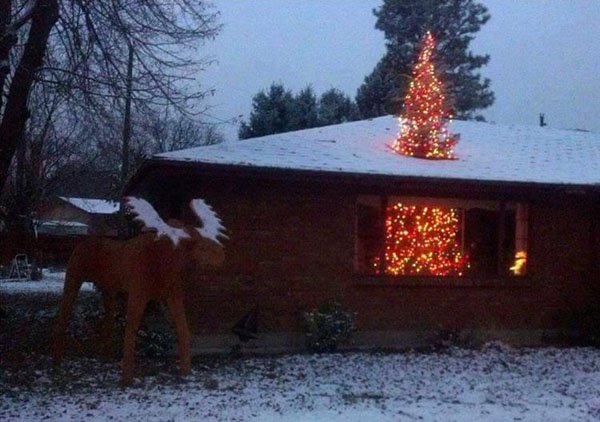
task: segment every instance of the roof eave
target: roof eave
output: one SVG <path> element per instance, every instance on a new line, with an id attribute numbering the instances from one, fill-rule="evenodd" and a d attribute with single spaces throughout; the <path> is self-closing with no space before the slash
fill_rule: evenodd
<path id="1" fill-rule="evenodd" d="M 335 178 L 370 183 L 398 181 L 400 182 L 425 181 L 432 183 L 449 185 L 456 184 L 467 184 L 481 186 L 516 188 L 539 190 L 554 190 L 569 194 L 600 194 L 600 184 L 585 184 L 545 183 L 526 181 L 513 181 L 434 177 L 361 173 L 353 172 L 300 169 L 232 164 L 225 164 L 186 160 L 176 160 L 160 157 L 153 157 L 146 160 L 134 175 L 129 180 L 124 190 L 124 195 L 132 191 L 144 178 L 149 171 L 162 167 L 189 169 L 200 172 L 210 171 L 219 172 L 226 170 L 228 175 L 235 175 L 235 173 L 242 173 L 246 175 L 264 176 L 279 179 L 288 178 L 292 176 L 301 177 L 306 180 L 310 179 Z"/>

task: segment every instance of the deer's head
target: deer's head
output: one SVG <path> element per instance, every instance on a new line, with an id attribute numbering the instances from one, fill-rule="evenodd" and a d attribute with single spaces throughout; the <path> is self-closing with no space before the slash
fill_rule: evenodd
<path id="1" fill-rule="evenodd" d="M 146 230 L 155 233 L 157 240 L 166 239 L 172 243 L 173 248 L 191 260 L 195 261 L 203 266 L 220 266 L 224 260 L 224 252 L 220 239 L 228 237 L 223 233 L 224 229 L 219 218 L 209 205 L 201 199 L 194 199 L 190 201 L 190 208 L 202 225 L 198 227 L 186 224 L 179 220 L 171 219 L 165 222 L 149 203 L 143 199 L 135 197 L 125 197 L 124 201 L 128 211 L 133 217 L 134 221 L 142 223 Z"/>

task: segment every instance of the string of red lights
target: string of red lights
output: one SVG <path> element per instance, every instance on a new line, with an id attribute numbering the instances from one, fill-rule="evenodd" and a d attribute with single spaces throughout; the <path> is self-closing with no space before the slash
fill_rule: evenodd
<path id="1" fill-rule="evenodd" d="M 468 257 L 461 252 L 459 235 L 460 227 L 460 214 L 458 210 L 454 209 L 408 205 L 397 203 L 387 208 L 385 227 L 385 273 L 392 275 L 462 276 L 468 265 Z M 375 262 L 375 271 L 381 273 L 379 263 Z"/>

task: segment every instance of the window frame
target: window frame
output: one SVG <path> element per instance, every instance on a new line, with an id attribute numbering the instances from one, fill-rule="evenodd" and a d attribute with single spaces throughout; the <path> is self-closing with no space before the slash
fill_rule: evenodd
<path id="1" fill-rule="evenodd" d="M 449 286 L 460 285 L 482 286 L 487 285 L 511 285 L 515 283 L 522 284 L 522 280 L 530 278 L 529 266 L 530 261 L 529 252 L 531 242 L 529 238 L 529 204 L 523 201 L 507 200 L 485 200 L 465 198 L 439 197 L 423 196 L 425 197 L 381 194 L 362 194 L 355 197 L 354 234 L 354 276 L 357 281 L 381 285 L 400 284 L 408 286 L 437 285 L 445 285 Z M 360 252 L 359 206 L 364 198 L 378 199 L 380 221 L 384 222 L 387 216 L 387 206 L 395 201 L 411 205 L 444 207 L 460 209 L 462 216 L 461 220 L 462 228 L 461 241 L 464 249 L 466 220 L 465 215 L 468 208 L 483 208 L 498 211 L 497 220 L 497 248 L 496 257 L 497 267 L 494 274 L 485 274 L 467 273 L 461 276 L 409 275 L 376 274 L 368 271 L 361 259 Z M 502 253 L 503 246 L 506 241 L 506 216 L 507 210 L 514 210 L 515 214 L 514 226 L 514 243 L 515 255 L 522 250 L 519 246 L 524 247 L 526 259 L 524 274 L 510 274 L 509 264 Z M 379 256 L 381 260 L 385 260 L 385 240 L 381 241 Z M 385 239 L 385 224 L 381 224 L 381 238 Z"/>

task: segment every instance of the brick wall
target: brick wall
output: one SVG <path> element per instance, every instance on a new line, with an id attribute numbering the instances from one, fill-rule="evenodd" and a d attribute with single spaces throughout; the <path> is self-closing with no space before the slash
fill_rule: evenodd
<path id="1" fill-rule="evenodd" d="M 187 281 L 187 307 L 192 330 L 197 334 L 228 333 L 237 320 L 254 308 L 259 309 L 259 332 L 302 332 L 302 314 L 327 299 L 337 299 L 358 315 L 358 329 L 362 331 L 411 331 L 477 329 L 493 331 L 504 330 L 559 330 L 565 327 L 565 315 L 572 309 L 580 308 L 593 300 L 590 284 L 593 278 L 590 240 L 591 208 L 577 202 L 553 201 L 530 201 L 530 224 L 529 277 L 520 279 L 488 280 L 438 280 L 419 282 L 377 282 L 357 276 L 354 271 L 354 214 L 356 197 L 360 192 L 353 187 L 318 185 L 307 186 L 261 181 L 197 178 L 179 179 L 175 185 L 161 182 L 158 191 L 146 185 L 146 194 L 159 203 L 167 198 L 161 192 L 169 192 L 168 198 L 178 197 L 182 207 L 189 197 L 203 197 L 216 209 L 229 232 L 230 240 L 226 242 L 226 263 L 223 269 L 209 274 L 198 275 Z"/>

